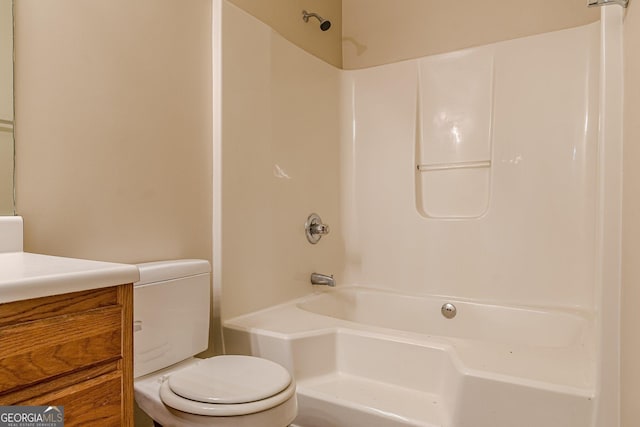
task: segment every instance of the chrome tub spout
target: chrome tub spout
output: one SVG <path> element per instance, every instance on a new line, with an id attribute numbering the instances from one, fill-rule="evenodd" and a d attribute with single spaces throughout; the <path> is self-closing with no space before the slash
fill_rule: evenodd
<path id="1" fill-rule="evenodd" d="M 335 287 L 335 280 L 333 276 L 334 275 L 328 275 L 316 273 L 312 273 L 310 277 L 311 283 L 313 285 L 327 285 L 325 286 Z"/>

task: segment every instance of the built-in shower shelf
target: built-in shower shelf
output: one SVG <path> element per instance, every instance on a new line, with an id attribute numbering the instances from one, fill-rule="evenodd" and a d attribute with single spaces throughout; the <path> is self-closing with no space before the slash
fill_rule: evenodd
<path id="1" fill-rule="evenodd" d="M 415 198 L 417 211 L 422 217 L 430 219 L 476 219 L 488 212 L 491 190 L 494 99 L 495 93 L 494 50 L 469 50 L 460 53 L 431 56 L 420 59 L 418 63 L 415 145 Z"/>
<path id="2" fill-rule="evenodd" d="M 477 161 L 459 162 L 449 163 L 427 164 L 417 164 L 417 170 L 421 172 L 462 169 L 491 168 L 491 160 L 486 160 L 484 161 Z"/>
<path id="3" fill-rule="evenodd" d="M 422 216 L 433 219 L 444 218 L 452 218 L 463 219 L 478 218 L 484 214 L 488 208 L 490 193 L 492 160 L 476 160 L 472 161 L 436 162 L 416 164 L 416 199 L 418 211 Z"/>

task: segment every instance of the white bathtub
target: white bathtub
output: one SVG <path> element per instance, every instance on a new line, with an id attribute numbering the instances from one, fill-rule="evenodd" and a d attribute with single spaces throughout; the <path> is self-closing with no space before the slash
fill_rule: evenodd
<path id="1" fill-rule="evenodd" d="M 341 287 L 305 297 L 295 301 L 226 321 L 224 327 L 226 352 L 258 355 L 275 361 L 287 367 L 297 379 L 300 414 L 295 423 L 300 427 L 541 427 L 585 427 L 591 424 L 594 409 L 595 369 L 592 320 L 577 312 L 497 305 L 430 297 L 419 297 L 360 287 Z M 447 320 L 441 313 L 441 306 L 449 301 L 457 307 L 457 316 Z"/>
<path id="2" fill-rule="evenodd" d="M 510 344 L 550 347 L 565 347 L 582 343 L 586 339 L 589 323 L 586 317 L 577 313 L 522 307 L 512 307 L 501 305 L 468 302 L 451 299 L 411 296 L 365 288 L 350 287 L 309 297 L 297 303 L 297 307 L 313 313 L 362 324 L 428 335 Z M 451 319 L 445 318 L 440 311 L 444 303 L 453 303 L 457 310 L 456 316 Z"/>

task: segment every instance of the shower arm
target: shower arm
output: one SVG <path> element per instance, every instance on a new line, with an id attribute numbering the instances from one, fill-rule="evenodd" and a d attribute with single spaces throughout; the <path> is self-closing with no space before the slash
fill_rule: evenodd
<path id="1" fill-rule="evenodd" d="M 615 4 L 622 6 L 623 8 L 627 8 L 629 0 L 588 0 L 588 7 L 593 7 L 604 6 L 608 5 Z"/>
<path id="2" fill-rule="evenodd" d="M 310 12 L 305 11 L 307 10 L 303 10 L 302 13 L 304 22 L 307 23 L 309 22 L 309 18 L 312 17 L 316 18 L 319 22 L 323 22 L 324 20 L 323 18 L 316 13 Z"/>

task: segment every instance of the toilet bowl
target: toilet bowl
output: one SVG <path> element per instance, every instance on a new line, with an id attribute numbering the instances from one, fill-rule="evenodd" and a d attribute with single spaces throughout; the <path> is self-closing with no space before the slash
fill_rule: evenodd
<path id="1" fill-rule="evenodd" d="M 202 359 L 192 357 L 207 348 L 209 315 L 209 285 L 210 267 L 207 261 L 197 259 L 139 264 L 140 281 L 134 284 L 134 388 L 136 401 L 141 409 L 162 426 L 285 427 L 292 423 L 297 413 L 297 404 L 294 380 L 285 368 L 267 359 L 241 355 L 225 355 Z"/>

